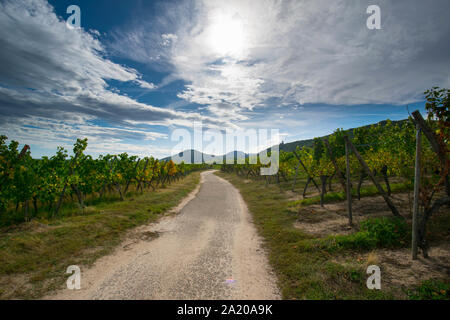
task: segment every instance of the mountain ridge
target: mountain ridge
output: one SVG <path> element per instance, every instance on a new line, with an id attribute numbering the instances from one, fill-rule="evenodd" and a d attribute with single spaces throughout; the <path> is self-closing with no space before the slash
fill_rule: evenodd
<path id="1" fill-rule="evenodd" d="M 247 158 L 253 154 L 248 154 L 241 151 L 231 151 L 224 155 L 215 156 L 203 153 L 199 151 L 192 149 L 188 149 L 190 150 L 185 150 L 176 154 L 181 158 L 185 152 L 191 152 L 191 163 L 194 163 L 195 158 L 202 159 L 202 163 L 204 163 L 205 159 L 217 159 L 217 163 L 222 163 L 229 156 L 234 153 L 234 159 L 238 159 Z M 297 146 L 301 148 L 305 146 L 308 147 L 313 147 L 314 138 L 308 139 L 294 141 L 286 143 L 282 142 L 279 145 L 279 151 L 291 152 L 297 148 Z M 351 138 L 355 129 L 363 128 L 367 128 L 374 125 L 378 125 L 385 126 L 388 121 L 390 121 L 395 124 L 402 123 L 408 121 L 408 119 L 396 120 L 391 120 L 387 119 L 375 123 L 358 127 L 347 129 Z M 175 156 L 169 156 L 159 160 L 163 161 L 167 161 L 171 160 Z M 321 139 L 329 137 L 332 133 L 329 134 L 317 138 Z M 266 151 L 272 147 L 265 149 Z"/>

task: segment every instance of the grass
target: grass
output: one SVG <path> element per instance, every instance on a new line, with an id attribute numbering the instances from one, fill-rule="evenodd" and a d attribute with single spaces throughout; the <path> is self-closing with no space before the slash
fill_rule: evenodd
<path id="1" fill-rule="evenodd" d="M 428 299 L 432 293 L 432 298 L 441 298 L 448 294 L 448 284 L 437 281 L 432 288 L 427 284 L 412 289 L 409 293 L 397 287 L 385 287 L 381 290 L 369 290 L 366 285 L 366 268 L 373 263 L 372 250 L 376 248 L 396 248 L 408 246 L 410 239 L 410 226 L 403 221 L 391 218 L 376 218 L 362 221 L 359 231 L 346 235 L 340 235 L 318 238 L 292 226 L 298 217 L 298 208 L 321 199 L 317 197 L 310 197 L 307 202 L 293 201 L 288 183 L 282 192 L 275 183 L 265 187 L 264 181 L 247 180 L 234 174 L 218 172 L 216 174 L 226 179 L 239 189 L 252 214 L 259 233 L 265 240 L 270 262 L 278 277 L 278 284 L 281 290 L 283 299 Z M 429 226 L 435 234 L 440 234 L 441 242 L 448 233 L 448 215 L 444 215 Z M 361 193 L 362 197 L 376 194 L 375 187 L 364 186 Z M 407 186 L 401 183 L 391 184 L 393 192 L 408 190 Z M 329 202 L 342 200 L 339 192 L 329 193 Z M 433 224 L 440 225 L 436 229 Z"/>
<path id="2" fill-rule="evenodd" d="M 89 266 L 100 257 L 111 252 L 123 239 L 127 231 L 134 227 L 157 220 L 162 213 L 175 206 L 196 187 L 199 182 L 200 172 L 194 172 L 183 179 L 155 192 L 147 192 L 135 195 L 122 201 L 101 202 L 87 207 L 83 215 L 65 216 L 54 220 L 36 219 L 30 222 L 0 230 L 0 298 L 5 299 L 17 298 L 22 299 L 39 298 L 55 288 L 60 288 L 66 279 L 65 270 L 70 265 Z"/>
<path id="3" fill-rule="evenodd" d="M 335 262 L 331 253 L 317 246 L 314 237 L 292 226 L 297 217 L 298 210 L 293 206 L 288 194 L 280 192 L 279 186 L 274 185 L 264 186 L 264 182 L 258 181 L 249 181 L 232 174 L 217 172 L 216 174 L 226 179 L 239 189 L 253 215 L 255 224 L 260 234 L 265 238 L 269 256 L 269 260 L 278 276 L 278 284 L 281 290 L 283 299 L 389 299 L 394 298 L 394 293 L 386 291 L 368 290 L 365 284 L 366 278 L 364 262 L 345 265 Z"/>
<path id="4" fill-rule="evenodd" d="M 48 205 L 44 205 L 38 201 L 38 209 L 37 214 L 32 206 L 30 209 L 30 213 L 33 219 L 41 220 L 54 219 L 58 219 L 66 217 L 77 216 L 91 213 L 95 208 L 103 205 L 121 201 L 117 191 L 113 189 L 114 190 L 108 191 L 108 189 L 100 199 L 98 194 L 85 195 L 84 204 L 87 208 L 81 209 L 75 197 L 71 198 L 67 197 L 62 203 L 61 207 L 57 215 L 53 217 L 55 208 L 49 208 Z M 19 210 L 15 210 L 15 206 L 11 205 L 7 211 L 0 214 L 0 229 L 11 226 L 22 224 L 25 220 L 24 212 L 22 206 L 19 206 Z M 130 185 L 129 189 L 124 199 L 129 199 L 141 196 L 141 191 L 136 191 L 136 185 Z M 163 189 L 167 186 L 160 186 L 156 189 Z M 151 190 L 149 187 L 147 191 Z"/>
<path id="5" fill-rule="evenodd" d="M 410 299 L 415 300 L 450 300 L 450 282 L 445 282 L 434 279 L 424 281 L 418 286 L 407 292 Z"/>
<path id="6" fill-rule="evenodd" d="M 345 235 L 341 235 L 329 236 L 325 238 L 312 240 L 304 244 L 304 248 L 310 250 L 316 248 L 330 252 L 335 252 L 341 250 L 347 250 L 366 251 L 378 248 L 400 248 L 409 245 L 411 236 L 410 228 L 405 221 L 397 218 L 384 218 L 373 218 L 365 220 L 360 223 L 359 231 Z"/>
<path id="7" fill-rule="evenodd" d="M 337 192 L 329 192 L 324 195 L 324 203 L 329 203 L 338 202 L 346 200 L 346 193 L 342 191 Z M 360 193 L 361 197 L 365 197 L 372 196 L 380 194 L 379 193 L 376 187 L 372 185 L 368 185 L 370 186 L 365 186 L 361 187 Z M 396 193 L 411 190 L 410 184 L 402 182 L 397 183 L 393 183 L 390 185 L 392 193 Z M 298 201 L 298 204 L 303 205 L 307 205 L 316 204 L 320 203 L 320 195 L 314 196 L 309 198 L 303 199 Z M 352 190 L 352 197 L 357 197 L 356 190 Z"/>

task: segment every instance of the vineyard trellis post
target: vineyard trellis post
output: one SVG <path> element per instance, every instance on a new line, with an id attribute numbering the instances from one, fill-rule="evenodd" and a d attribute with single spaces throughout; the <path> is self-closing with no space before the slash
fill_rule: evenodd
<path id="1" fill-rule="evenodd" d="M 441 148 L 434 134 L 428 126 L 422 116 L 418 110 L 411 113 L 414 118 L 415 122 L 420 128 L 423 133 L 426 137 L 430 144 L 433 150 L 437 155 L 440 161 L 443 168 L 445 168 L 447 161 L 446 157 L 445 152 L 441 152 Z M 447 175 L 444 182 L 447 196 L 450 196 L 450 187 L 448 179 Z"/>
<path id="2" fill-rule="evenodd" d="M 416 128 L 416 151 L 415 166 L 414 189 L 413 215 L 412 224 L 412 258 L 413 260 L 417 259 L 418 243 L 418 226 L 419 204 L 419 199 L 420 177 L 420 167 L 421 145 L 421 130 L 419 125 L 417 123 Z"/>
<path id="3" fill-rule="evenodd" d="M 419 111 L 417 110 L 412 113 L 416 126 L 421 130 L 430 143 L 433 150 L 437 155 L 441 164 L 442 175 L 444 179 L 444 183 L 446 191 L 446 196 L 438 199 L 431 203 L 431 197 L 429 200 L 429 204 L 425 205 L 419 221 L 417 223 L 417 246 L 421 248 L 424 258 L 428 258 L 428 245 L 426 239 L 426 229 L 428 220 L 434 213 L 438 211 L 441 206 L 450 205 L 450 188 L 448 180 L 448 171 L 449 161 L 447 158 L 447 152 L 445 148 L 439 144 L 438 140 L 430 128 L 426 123 Z M 420 170 L 420 167 L 416 168 L 416 170 Z M 420 192 L 419 185 L 418 186 L 418 192 Z"/>
<path id="4" fill-rule="evenodd" d="M 353 152 L 363 168 L 364 168 L 366 172 L 369 176 L 376 187 L 378 191 L 382 196 L 390 209 L 394 215 L 395 216 L 400 218 L 404 218 L 400 214 L 395 206 L 389 197 L 381 186 L 376 179 L 373 173 L 368 166 L 361 156 L 358 151 L 347 136 L 344 136 L 345 141 Z"/>
<path id="5" fill-rule="evenodd" d="M 348 213 L 349 225 L 351 226 L 353 225 L 352 216 L 352 198 L 351 189 L 350 172 L 349 155 L 349 151 L 348 140 L 345 140 L 345 144 L 346 164 L 346 185 L 347 191 L 346 189 L 347 197 L 347 209 Z"/>
<path id="6" fill-rule="evenodd" d="M 299 162 L 296 167 L 295 170 L 295 174 L 293 182 L 292 189 L 293 193 L 295 191 L 295 187 L 297 179 L 298 171 L 300 166 L 300 162 Z"/>
<path id="7" fill-rule="evenodd" d="M 311 180 L 319 192 L 321 192 L 320 188 L 319 187 L 315 181 L 313 177 L 311 177 L 306 167 L 301 159 L 298 155 L 294 149 L 293 152 L 293 153 L 305 171 L 305 172 L 310 180 Z"/>
<path id="8" fill-rule="evenodd" d="M 326 191 L 326 183 L 329 176 L 327 175 L 322 175 L 320 176 L 321 180 L 321 185 L 320 202 L 320 206 L 323 207 L 324 207 L 324 198 Z"/>
<path id="9" fill-rule="evenodd" d="M 323 139 L 325 146 L 328 152 L 329 156 L 336 171 L 338 175 L 339 180 L 344 190 L 346 190 L 346 185 L 343 174 L 339 168 L 335 159 L 334 158 L 330 145 L 328 139 L 324 138 L 326 139 Z"/>

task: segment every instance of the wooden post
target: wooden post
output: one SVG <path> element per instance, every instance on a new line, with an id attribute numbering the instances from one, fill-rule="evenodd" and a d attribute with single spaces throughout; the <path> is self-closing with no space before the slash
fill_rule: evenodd
<path id="1" fill-rule="evenodd" d="M 440 151 L 440 149 L 438 141 L 435 135 L 432 131 L 428 126 L 422 116 L 418 110 L 417 110 L 413 112 L 412 113 L 413 118 L 414 117 L 416 124 L 421 130 L 427 138 L 429 141 L 431 146 L 434 151 L 438 156 L 441 161 L 441 162 L 445 163 L 445 157 Z"/>
<path id="2" fill-rule="evenodd" d="M 320 178 L 321 178 L 322 188 L 320 196 L 320 206 L 323 207 L 324 207 L 324 196 L 326 192 L 326 184 L 328 177 L 327 175 L 321 175 Z"/>
<path id="3" fill-rule="evenodd" d="M 299 162 L 297 166 L 296 166 L 294 179 L 292 187 L 292 190 L 294 193 L 296 181 L 297 180 L 298 170 L 300 166 L 300 164 Z"/>
<path id="4" fill-rule="evenodd" d="M 419 203 L 419 199 L 420 177 L 420 167 L 421 145 L 421 130 L 419 125 L 416 125 L 416 150 L 415 167 L 414 190 L 413 214 L 412 223 L 412 259 L 415 260 L 417 259 L 418 243 L 418 225 Z"/>
<path id="5" fill-rule="evenodd" d="M 302 198 L 306 198 L 306 194 L 307 188 L 309 184 L 310 180 L 311 182 L 311 177 L 308 176 L 308 178 L 304 188 L 302 196 L 304 197 Z"/>
<path id="6" fill-rule="evenodd" d="M 306 167 L 301 159 L 297 154 L 295 150 L 293 150 L 293 153 L 298 160 L 301 166 L 302 166 L 306 173 L 313 183 L 318 191 L 321 192 L 321 191 L 319 187 L 315 181 L 313 177 L 311 177 Z"/>
<path id="7" fill-rule="evenodd" d="M 344 136 L 345 141 L 349 144 L 348 145 L 353 152 L 363 168 L 364 168 L 366 172 L 369 176 L 376 187 L 378 191 L 382 196 L 390 209 L 394 215 L 395 216 L 400 218 L 404 218 L 400 214 L 395 206 L 391 200 L 387 195 L 381 186 L 377 181 L 373 173 L 370 169 L 357 150 L 351 142 L 347 136 Z"/>
<path id="8" fill-rule="evenodd" d="M 328 152 L 330 158 L 333 164 L 338 175 L 339 180 L 343 188 L 343 190 L 346 190 L 346 186 L 344 178 L 344 176 L 339 168 L 335 159 L 334 158 L 328 139 L 324 138 L 326 139 L 323 139 L 325 146 Z"/>
<path id="9" fill-rule="evenodd" d="M 422 116 L 418 110 L 411 113 L 414 118 L 416 125 L 418 125 L 423 133 L 427 138 L 433 150 L 437 155 L 441 163 L 442 169 L 446 168 L 448 161 L 445 150 L 441 150 L 438 140 L 433 132 L 426 123 Z M 450 186 L 447 175 L 444 182 L 447 196 L 450 196 Z"/>
<path id="10" fill-rule="evenodd" d="M 352 200 L 351 187 L 350 174 L 349 153 L 349 149 L 347 139 L 345 142 L 346 163 L 346 179 L 347 179 L 346 183 L 347 203 L 347 209 L 348 213 L 349 225 L 351 226 L 353 225 L 352 220 Z"/>

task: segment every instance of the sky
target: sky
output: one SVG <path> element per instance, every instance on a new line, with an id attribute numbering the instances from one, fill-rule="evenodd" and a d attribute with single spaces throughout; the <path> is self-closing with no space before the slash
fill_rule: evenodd
<path id="1" fill-rule="evenodd" d="M 171 155 L 177 142 L 171 138 L 175 130 L 184 129 L 192 132 L 193 125 L 201 123 L 205 129 L 221 130 L 278 129 L 282 140 L 288 142 L 329 134 L 337 128 L 347 129 L 388 119 L 395 120 L 407 118 L 408 112 L 418 109 L 424 113 L 424 91 L 434 86 L 450 88 L 450 25 L 448 0 L 423 1 L 419 0 L 295 0 L 291 1 L 239 0 L 122 1 L 116 0 L 0 0 L 0 134 L 30 146 L 33 157 L 52 156 L 60 145 L 70 150 L 77 138 L 88 138 L 88 153 L 94 156 L 126 152 L 131 155 L 163 157 Z M 368 5 L 379 5 L 381 17 L 381 29 L 369 29 L 366 24 Z M 81 14 L 80 28 L 67 28 L 67 8 L 71 5 L 79 6 Z"/>

